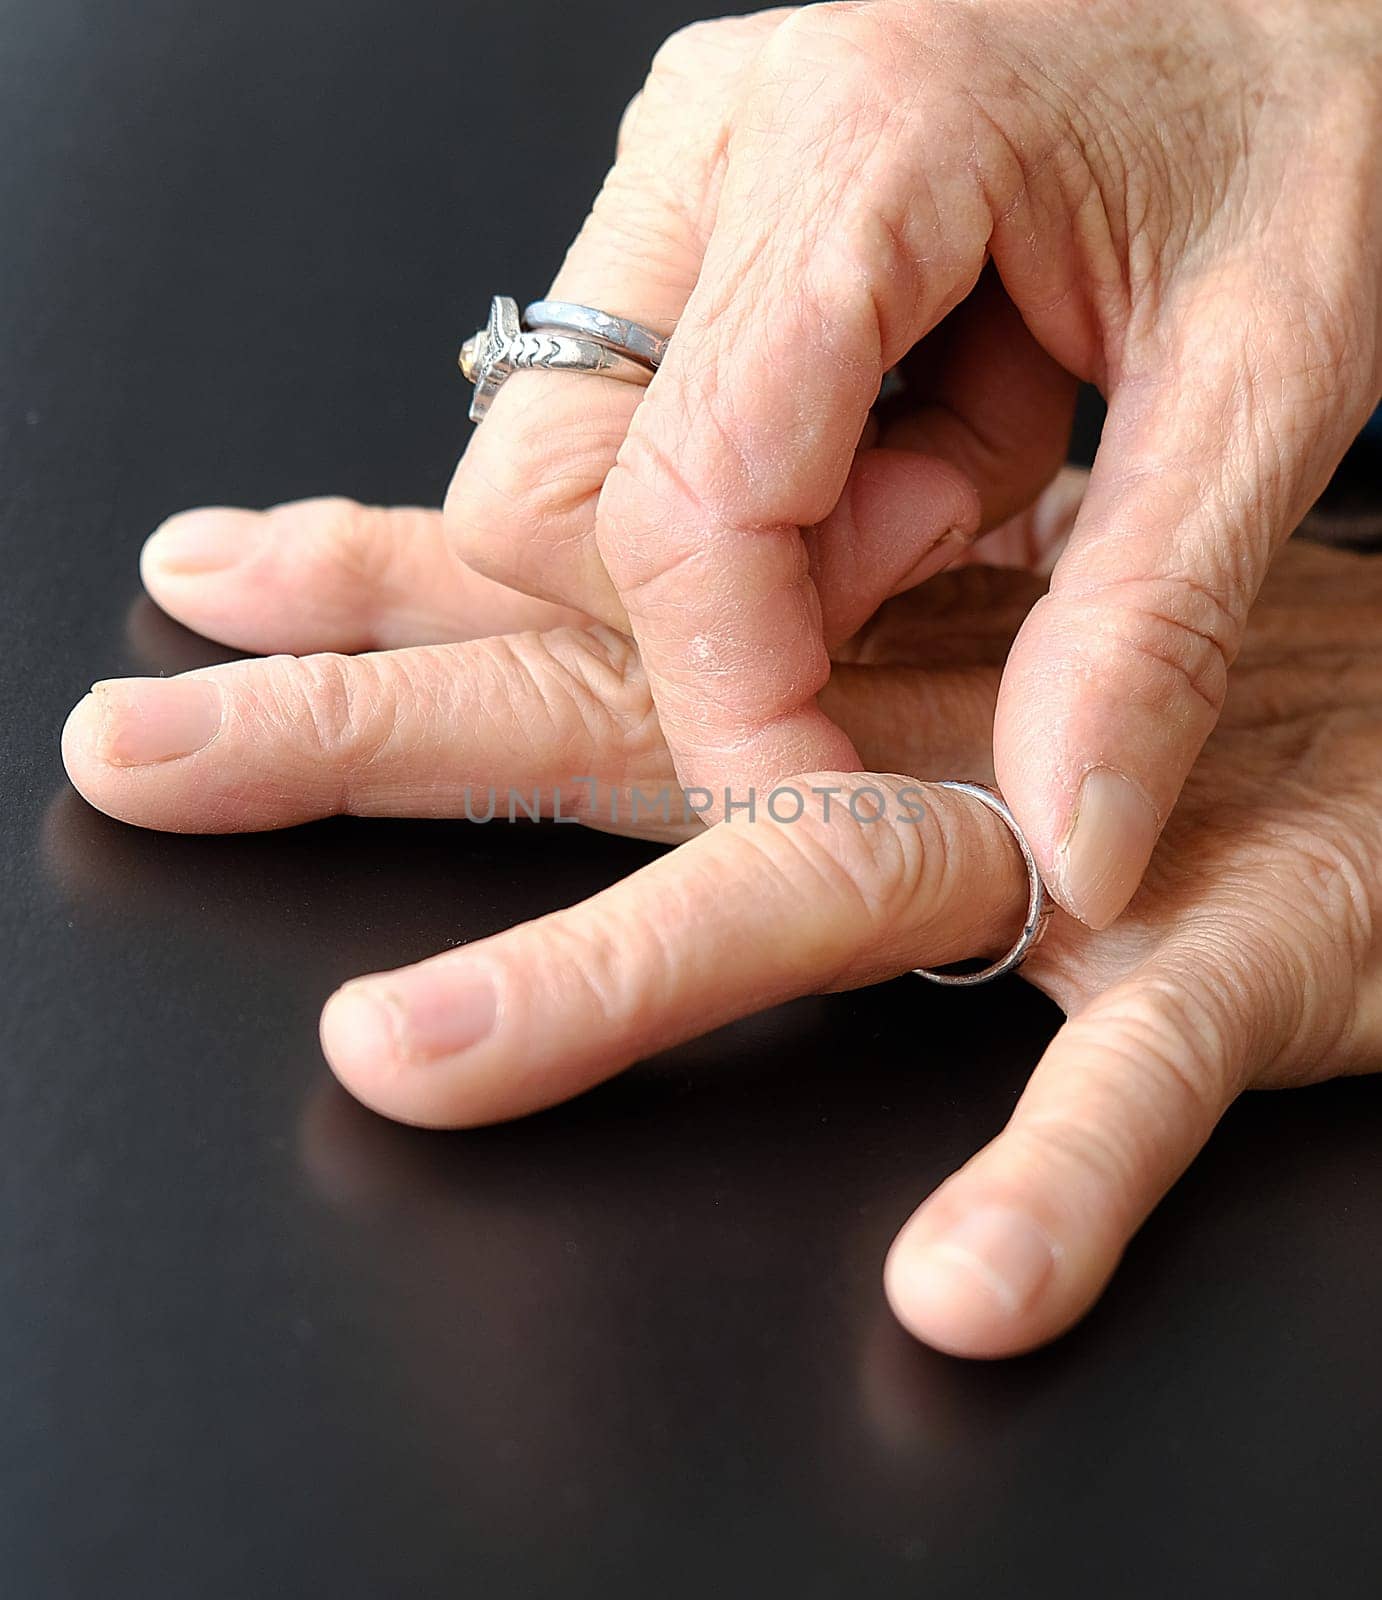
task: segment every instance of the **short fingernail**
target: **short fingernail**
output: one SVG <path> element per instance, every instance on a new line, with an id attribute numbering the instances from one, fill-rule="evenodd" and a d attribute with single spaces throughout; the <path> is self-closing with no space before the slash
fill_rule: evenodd
<path id="1" fill-rule="evenodd" d="M 1058 1250 L 1051 1239 L 1028 1215 L 1008 1207 L 987 1206 L 963 1215 L 950 1229 L 929 1242 L 911 1265 L 909 1276 L 914 1293 L 924 1294 L 926 1299 L 948 1301 L 973 1294 L 975 1287 L 993 1299 L 1007 1316 L 1024 1312 L 1035 1300 L 1053 1271 Z"/>
<path id="2" fill-rule="evenodd" d="M 149 537 L 144 556 L 165 572 L 181 575 L 199 575 L 223 570 L 234 565 L 251 553 L 261 535 L 262 519 L 258 514 L 225 509 L 207 508 L 180 513 L 167 520 Z"/>
<path id="3" fill-rule="evenodd" d="M 91 696 L 99 711 L 98 753 L 108 764 L 130 766 L 164 762 L 187 756 L 205 747 L 218 734 L 222 719 L 222 699 L 219 687 L 205 679 L 116 679 L 93 685 Z"/>
<path id="4" fill-rule="evenodd" d="M 1159 826 L 1155 813 L 1141 790 L 1123 775 L 1108 767 L 1094 767 L 1083 777 L 1073 823 L 1057 853 L 1058 891 L 1064 906 L 1092 928 L 1104 929 L 1117 917 L 1137 889 L 1158 838 Z"/>
<path id="5" fill-rule="evenodd" d="M 466 1051 L 490 1034 L 497 1019 L 497 998 L 492 980 L 483 973 L 458 973 L 425 964 L 347 986 L 341 993 L 353 1003 L 366 1002 L 387 1019 L 397 1053 L 406 1060 L 423 1063 Z"/>

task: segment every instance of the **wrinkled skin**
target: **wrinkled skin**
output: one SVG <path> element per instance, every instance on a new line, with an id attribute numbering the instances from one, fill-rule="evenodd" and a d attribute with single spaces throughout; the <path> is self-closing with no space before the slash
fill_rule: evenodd
<path id="1" fill-rule="evenodd" d="M 814 768 L 860 765 L 849 731 L 818 702 L 833 648 L 894 592 L 923 580 L 1033 499 L 1062 462 L 1077 377 L 1101 387 L 1111 410 L 1083 515 L 1008 661 L 995 724 L 996 772 L 1058 899 L 1092 927 L 1107 927 L 1128 900 L 1221 704 L 1249 609 L 1272 555 L 1323 486 L 1382 389 L 1382 12 L 1374 0 L 882 0 L 820 5 L 692 26 L 667 41 L 621 128 L 617 160 L 551 290 L 676 333 L 650 390 L 567 375 L 524 371 L 508 384 L 459 465 L 446 508 L 451 539 L 468 564 L 496 579 L 594 615 L 636 639 L 676 767 L 686 783 L 740 786 Z M 896 367 L 907 381 L 900 400 L 875 409 L 881 374 Z"/>
<path id="2" fill-rule="evenodd" d="M 991 1357 L 1027 1349 L 1065 1330 L 1097 1297 L 1130 1237 L 1243 1088 L 1305 1082 L 1382 1064 L 1382 960 L 1375 931 L 1382 885 L 1382 561 L 1289 545 L 1257 604 L 1221 717 L 1126 915 L 1101 933 L 1060 912 L 1023 972 L 1068 1012 L 1005 1130 L 926 1201 L 901 1231 L 885 1269 L 897 1316 L 919 1337 L 954 1353 Z M 566 815 L 591 791 L 571 778 L 589 774 L 620 795 L 671 781 L 674 766 L 637 652 L 623 633 L 496 587 L 454 562 L 438 515 L 316 500 L 261 513 L 209 510 L 174 518 L 146 546 L 143 573 L 156 600 L 189 625 L 243 647 L 295 652 L 159 679 L 98 684 L 69 717 L 63 751 L 72 781 L 94 805 L 135 825 L 189 831 L 272 828 L 330 814 L 456 816 L 470 788 L 561 789 Z M 325 1004 L 323 1048 L 343 1084 L 382 1114 L 427 1125 L 464 1126 L 520 1115 L 573 1094 L 648 1054 L 794 994 L 864 985 L 912 968 L 1006 948 L 1021 920 L 1026 875 L 1003 825 L 970 798 L 929 789 L 919 823 L 888 803 L 911 779 L 826 773 L 793 781 L 808 803 L 793 824 L 733 816 L 584 903 L 404 969 L 355 979 Z M 872 769 L 922 778 L 992 777 L 991 726 L 1007 649 L 1041 587 L 1028 573 L 976 565 L 894 599 L 840 648 L 825 703 Z M 999 531 L 1009 549 L 1058 552 L 1079 504 L 1079 475 L 1065 474 L 1034 510 Z M 838 796 L 875 788 L 886 816 L 854 818 Z M 829 814 L 812 787 L 838 786 Z"/>

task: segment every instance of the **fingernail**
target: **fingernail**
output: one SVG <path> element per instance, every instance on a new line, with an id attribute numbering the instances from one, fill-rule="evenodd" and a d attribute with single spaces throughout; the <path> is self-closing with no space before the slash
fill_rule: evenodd
<path id="1" fill-rule="evenodd" d="M 497 1021 L 497 997 L 492 979 L 481 973 L 458 973 L 443 966 L 425 964 L 395 972 L 382 979 L 363 980 L 342 990 L 341 997 L 368 1004 L 387 1020 L 397 1054 L 409 1061 L 426 1062 L 463 1052 L 487 1037 Z"/>
<path id="2" fill-rule="evenodd" d="M 1006 1315 L 1014 1316 L 1031 1306 L 1053 1270 L 1059 1249 L 1044 1230 L 1023 1213 L 1007 1207 L 987 1206 L 966 1214 L 946 1232 L 929 1242 L 912 1266 L 910 1276 L 914 1292 L 922 1291 L 928 1300 L 949 1300 L 972 1293 L 976 1286 L 995 1300 Z M 926 1280 L 924 1291 L 918 1280 L 923 1274 Z"/>
<path id="3" fill-rule="evenodd" d="M 92 695 L 99 712 L 98 754 L 108 763 L 122 767 L 171 761 L 189 755 L 205 747 L 218 733 L 222 722 L 222 700 L 219 688 L 207 679 L 115 679 L 93 685 Z"/>
<path id="4" fill-rule="evenodd" d="M 1073 821 L 1057 853 L 1057 888 L 1063 905 L 1095 930 L 1109 926 L 1124 908 L 1140 882 L 1159 835 L 1156 813 L 1140 789 L 1116 770 L 1097 766 L 1084 775 Z"/>
<path id="5" fill-rule="evenodd" d="M 918 586 L 946 569 L 960 557 L 972 542 L 972 535 L 969 529 L 953 524 L 943 532 L 934 544 L 925 551 L 915 565 L 892 585 L 891 594 L 896 595 Z"/>
<path id="6" fill-rule="evenodd" d="M 204 574 L 224 570 L 245 558 L 257 544 L 263 522 L 259 514 L 220 508 L 204 508 L 177 514 L 166 521 L 149 537 L 144 557 L 166 572 L 182 575 Z"/>

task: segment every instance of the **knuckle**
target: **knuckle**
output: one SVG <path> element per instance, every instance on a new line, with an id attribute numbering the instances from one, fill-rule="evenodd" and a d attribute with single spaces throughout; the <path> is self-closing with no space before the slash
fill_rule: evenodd
<path id="1" fill-rule="evenodd" d="M 748 84 L 743 122 L 746 130 L 791 130 L 795 148 L 804 138 L 814 147 L 833 150 L 858 145 L 866 132 L 874 133 L 890 101 L 894 107 L 908 94 L 898 64 L 898 51 L 885 23 L 868 7 L 844 3 L 825 3 L 800 8 L 778 26 L 757 55 Z"/>
<path id="2" fill-rule="evenodd" d="M 1177 1125 L 1205 1126 L 1215 1121 L 1238 1086 L 1227 1063 L 1235 1057 L 1228 1045 L 1235 1028 L 1235 1007 L 1207 985 L 1195 986 L 1172 977 L 1145 979 L 1138 986 L 1116 996 L 1112 1004 L 1097 1004 L 1081 1015 L 1097 1033 L 1100 1049 L 1140 1115 L 1129 1120 L 1150 1128 L 1173 1117 Z"/>
<path id="3" fill-rule="evenodd" d="M 1149 606 L 1128 613 L 1127 646 L 1140 661 L 1165 670 L 1186 695 L 1203 704 L 1211 717 L 1218 718 L 1227 692 L 1228 673 L 1234 652 L 1220 630 L 1211 623 L 1197 623 L 1174 605 L 1165 607 Z"/>
<path id="4" fill-rule="evenodd" d="M 300 580 L 308 576 L 319 598 L 350 616 L 355 638 L 362 644 L 372 639 L 380 612 L 387 607 L 389 594 L 396 588 L 407 513 L 398 510 L 388 511 L 341 497 L 326 497 L 273 508 L 267 514 L 283 548 L 289 551 Z"/>
<path id="5" fill-rule="evenodd" d="M 392 720 L 386 709 L 387 685 L 374 657 L 352 657 L 336 653 L 321 653 L 307 656 L 272 658 L 269 662 L 268 701 L 273 717 L 308 747 L 312 755 L 328 765 L 346 763 L 353 766 L 372 757 L 388 735 Z"/>
<path id="6" fill-rule="evenodd" d="M 709 231 L 742 82 L 763 40 L 778 23 L 775 13 L 694 22 L 673 33 L 656 52 L 641 92 L 627 110 L 621 124 L 616 163 L 601 195 L 617 193 L 621 209 L 631 204 L 659 218 L 663 235 L 669 224 L 699 240 Z M 621 220 L 618 207 L 606 206 L 605 222 L 615 224 Z"/>
<path id="7" fill-rule="evenodd" d="M 1137 987 L 1107 994 L 1066 1023 L 1060 1039 L 1064 1059 L 1082 1070 L 1080 1107 L 1019 1120 L 1014 1129 L 1040 1162 L 1052 1155 L 1088 1174 L 1096 1186 L 1133 1199 L 1144 1190 L 1147 1174 L 1161 1172 L 1171 1160 L 1198 1147 L 1240 1086 L 1219 1039 L 1217 1010 L 1177 984 L 1140 981 Z"/>
<path id="8" fill-rule="evenodd" d="M 1242 1013 L 1273 1021 L 1258 1052 L 1266 1069 L 1289 1070 L 1301 1058 L 1313 1064 L 1329 1057 L 1352 1024 L 1357 1005 L 1358 973 L 1364 970 L 1373 950 L 1375 921 L 1370 868 L 1365 849 L 1330 825 L 1302 825 L 1292 820 L 1259 840 L 1251 895 L 1243 895 L 1234 912 L 1240 941 L 1251 935 L 1252 968 L 1238 978 L 1233 994 Z"/>
<path id="9" fill-rule="evenodd" d="M 916 158 L 907 168 L 911 177 L 928 172 L 952 138 L 975 136 L 972 113 L 980 84 L 993 79 L 997 53 L 991 31 L 977 28 L 961 14 L 965 7 L 928 7 L 924 26 L 918 27 L 905 8 L 844 1 L 802 6 L 777 27 L 756 57 L 745 102 L 750 121 L 785 130 L 791 117 L 794 148 L 805 138 L 819 144 L 850 149 L 856 158 L 839 193 L 845 200 L 861 180 L 867 188 L 868 168 L 884 173 L 898 161 L 867 162 L 871 147 L 885 141 L 889 149 L 902 139 Z M 920 127 L 927 129 L 927 144 L 914 143 Z"/>
<path id="10" fill-rule="evenodd" d="M 1288 767 L 1271 775 L 1271 793 L 1255 788 L 1239 801 L 1219 797 L 1211 815 L 1194 823 L 1194 843 L 1166 881 L 1178 904 L 1196 907 L 1158 953 L 1159 989 L 1188 995 L 1204 1022 L 1201 1033 L 1233 1047 L 1231 1074 L 1238 1087 L 1255 1078 L 1277 1080 L 1320 1071 L 1351 1027 L 1360 983 L 1373 949 L 1376 914 L 1370 842 L 1344 808 L 1334 817 L 1320 810 L 1306 780 L 1293 779 Z"/>
<path id="11" fill-rule="evenodd" d="M 768 75 L 784 69 L 789 72 L 823 63 L 852 75 L 865 76 L 869 67 L 877 68 L 886 26 L 873 6 L 852 0 L 824 0 L 793 11 L 778 24 L 764 45 L 759 64 Z"/>
<path id="12" fill-rule="evenodd" d="M 1373 946 L 1372 900 L 1369 885 L 1373 875 L 1368 861 L 1354 848 L 1323 832 L 1311 829 L 1302 831 L 1296 842 L 1307 902 L 1317 908 L 1316 932 L 1327 936 L 1327 943 L 1348 953 L 1351 958 L 1360 963 Z"/>
<path id="13" fill-rule="evenodd" d="M 701 19 L 681 26 L 668 35 L 654 53 L 649 70 L 649 79 L 681 79 L 700 72 L 707 63 L 720 55 L 727 30 L 726 19 Z"/>
<path id="14" fill-rule="evenodd" d="M 538 636 L 554 689 L 579 707 L 588 718 L 593 716 L 606 726 L 612 723 L 624 739 L 657 727 L 650 687 L 631 639 L 614 628 L 599 624 L 584 629 L 562 628 Z"/>
<path id="15" fill-rule="evenodd" d="M 1311 803 L 1285 770 L 1274 774 L 1275 796 L 1256 795 L 1250 807 L 1220 807 L 1220 827 L 1227 833 L 1223 847 L 1233 851 L 1235 874 L 1226 885 L 1225 900 L 1235 913 L 1248 915 L 1261 943 L 1268 940 L 1273 929 L 1285 930 L 1303 955 L 1321 939 L 1362 957 L 1370 947 L 1372 936 L 1372 899 L 1369 848 L 1344 802 L 1335 818 Z M 1263 887 L 1248 905 L 1247 885 L 1259 879 Z"/>
<path id="16" fill-rule="evenodd" d="M 1223 588 L 1184 573 L 1161 577 L 1118 578 L 1082 600 L 1078 608 L 1085 612 L 1093 649 L 1107 648 L 1133 666 L 1127 681 L 1130 692 L 1150 704 L 1189 703 L 1204 709 L 1210 719 L 1218 719 L 1227 693 L 1229 671 L 1241 641 L 1243 608 L 1235 588 Z M 1055 590 L 1037 609 L 1060 603 Z"/>
<path id="17" fill-rule="evenodd" d="M 644 416 L 637 419 L 623 441 L 603 487 L 599 507 L 601 523 L 617 528 L 636 529 L 659 502 L 672 495 L 677 503 L 695 517 L 719 508 L 707 504 L 702 492 L 692 484 L 686 470 L 680 464 L 674 442 L 665 442 L 664 435 L 671 441 L 690 423 L 682 406 L 674 400 L 674 409 L 665 424 L 660 417 L 655 427 Z"/>
<path id="18" fill-rule="evenodd" d="M 795 13 L 779 9 L 753 14 L 696 20 L 677 29 L 657 48 L 649 69 L 647 87 L 656 91 L 668 86 L 680 96 L 690 92 L 698 104 L 705 105 L 707 87 L 736 81 L 762 45 Z"/>
<path id="19" fill-rule="evenodd" d="M 388 570 L 393 554 L 384 519 L 379 509 L 342 497 L 325 497 L 312 505 L 324 515 L 304 520 L 303 525 L 313 530 L 313 539 L 322 560 L 369 585 L 380 580 Z"/>
<path id="20" fill-rule="evenodd" d="M 668 67 L 659 57 L 644 85 L 623 113 L 618 130 L 615 162 L 605 177 L 577 243 L 582 254 L 596 252 L 613 260 L 638 259 L 646 276 L 688 294 L 694 284 L 706 238 L 710 232 L 725 166 L 734 101 L 733 82 L 727 75 L 717 75 L 709 59 L 694 70 L 689 66 Z"/>
<path id="21" fill-rule="evenodd" d="M 893 787 L 887 779 L 872 783 L 855 774 L 823 772 L 792 779 L 772 793 L 788 790 L 801 801 L 801 813 L 789 822 L 769 810 L 768 824 L 759 842 L 791 856 L 790 875 L 817 908 L 823 895 L 846 910 L 865 936 L 893 931 L 911 907 L 924 901 L 935 874 L 944 871 L 945 850 L 934 821 L 922 820 L 917 827 L 897 827 L 893 814 Z"/>
<path id="22" fill-rule="evenodd" d="M 616 783 L 636 772 L 662 743 L 650 688 L 631 640 L 614 629 L 598 624 L 587 629 L 567 628 L 511 635 L 491 642 L 512 702 L 527 706 L 522 720 L 548 748 L 565 750 L 573 761 L 584 765 L 597 760 L 603 778 Z M 526 695 L 514 687 L 515 679 L 527 683 Z"/>
<path id="23" fill-rule="evenodd" d="M 1280 307 L 1273 324 L 1263 328 L 1256 347 L 1265 370 L 1262 377 L 1263 398 L 1278 428 L 1301 418 L 1300 431 L 1307 437 L 1319 430 L 1320 418 L 1338 415 L 1342 427 L 1350 434 L 1363 424 L 1373 406 L 1378 370 L 1378 320 L 1361 298 L 1345 289 L 1289 279 L 1284 286 L 1273 285 L 1272 303 Z"/>
<path id="24" fill-rule="evenodd" d="M 973 164 L 934 153 L 969 148 L 974 138 L 968 99 L 943 62 L 919 71 L 918 54 L 932 58 L 937 44 L 902 37 L 894 15 L 871 5 L 824 4 L 805 7 L 781 25 L 764 47 L 754 70 L 734 140 L 760 143 L 757 160 L 784 175 L 798 220 L 795 236 L 760 245 L 758 257 L 779 272 L 786 252 L 805 322 L 830 341 L 829 354 L 843 372 L 876 388 L 879 362 L 890 365 L 909 347 L 916 317 L 942 284 L 954 297 L 978 275 L 992 228 L 982 184 Z M 928 148 L 918 146 L 918 128 L 927 129 Z"/>
<path id="25" fill-rule="evenodd" d="M 616 162 L 625 157 L 634 138 L 639 113 L 644 97 L 644 90 L 640 89 L 628 101 L 620 117 L 615 142 Z"/>
<path id="26" fill-rule="evenodd" d="M 638 1011 L 640 991 L 650 961 L 662 953 L 655 931 L 638 928 L 636 941 L 630 936 L 634 932 L 608 913 L 588 906 L 579 920 L 558 914 L 544 925 L 544 962 L 549 981 L 558 988 L 562 1015 L 578 1015 L 591 1011 L 601 1024 L 620 1026 Z M 630 960 L 630 951 L 637 949 L 637 960 Z"/>
<path id="27" fill-rule="evenodd" d="M 665 391 L 636 414 L 606 480 L 599 502 L 599 531 L 636 570 L 646 565 L 640 553 L 648 527 L 675 528 L 712 527 L 726 534 L 767 533 L 821 522 L 838 499 L 838 489 L 799 484 L 758 447 L 742 416 L 742 392 L 732 373 L 717 385 Z M 820 452 L 839 456 L 838 442 L 819 433 Z M 840 459 L 839 482 L 844 480 L 853 451 Z M 647 563 L 653 577 L 660 576 L 654 563 Z"/>
<path id="28" fill-rule="evenodd" d="M 674 937 L 662 916 L 641 916 L 634 920 L 627 911 L 596 899 L 573 909 L 554 912 L 515 934 L 540 939 L 543 984 L 551 1014 L 582 1021 L 563 1041 L 563 1052 L 572 1057 L 592 1051 L 608 1059 L 609 1036 L 639 1035 L 658 1024 L 658 998 L 666 989 L 666 977 L 676 971 L 677 953 Z"/>

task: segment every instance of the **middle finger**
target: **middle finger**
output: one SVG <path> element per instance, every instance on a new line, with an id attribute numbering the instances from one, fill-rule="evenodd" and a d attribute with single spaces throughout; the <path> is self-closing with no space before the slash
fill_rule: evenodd
<path id="1" fill-rule="evenodd" d="M 690 26 L 673 35 L 658 53 L 644 89 L 624 119 L 618 158 L 545 298 L 583 303 L 645 324 L 661 337 L 672 334 L 697 283 L 718 206 L 731 120 L 757 50 L 792 12 L 786 9 Z M 626 610 L 598 552 L 595 535 L 597 503 L 644 393 L 640 387 L 573 374 L 525 369 L 504 384 L 457 466 L 443 511 L 450 540 L 469 568 L 526 594 L 579 609 L 627 632 Z M 862 448 L 834 509 L 804 536 L 821 597 L 825 638 L 832 642 L 853 632 L 884 595 L 922 581 L 963 551 L 980 526 L 981 500 L 962 465 L 918 450 Z"/>

